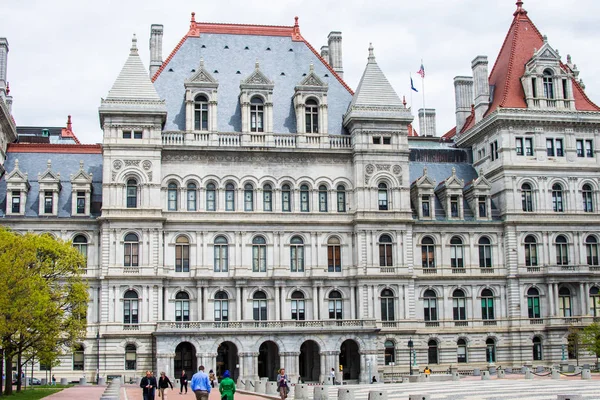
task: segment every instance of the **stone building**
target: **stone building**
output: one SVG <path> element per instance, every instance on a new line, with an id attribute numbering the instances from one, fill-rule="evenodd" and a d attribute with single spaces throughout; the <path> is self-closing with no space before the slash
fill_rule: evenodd
<path id="1" fill-rule="evenodd" d="M 485 55 L 472 61 L 473 77 L 455 77 L 456 126 L 442 137 L 415 135 L 412 113 L 387 80 L 370 46 L 363 75 L 355 92 L 343 81 L 342 34 L 333 31 L 319 53 L 303 37 L 298 26 L 270 26 L 198 23 L 192 14 L 189 30 L 166 59 L 162 59 L 162 25 L 151 25 L 149 74 L 139 57 L 135 37 L 126 63 L 99 109 L 103 145 L 79 145 L 70 125 L 45 143 L 25 137 L 45 135 L 24 129 L 17 142 L 9 144 L 0 189 L 0 214 L 3 224 L 22 231 L 46 232 L 70 241 L 88 256 L 86 274 L 90 287 L 87 339 L 56 370 L 59 376 L 123 375 L 128 379 L 150 368 L 176 376 L 201 364 L 241 379 L 275 378 L 277 368 L 285 366 L 292 380 L 323 381 L 333 367 L 344 380 L 366 382 L 374 375 L 381 378 L 424 365 L 443 371 L 453 364 L 462 369 L 492 365 L 556 364 L 575 356 L 567 347 L 569 326 L 584 327 L 600 315 L 598 157 L 595 151 L 600 123 L 600 109 L 588 97 L 569 56 L 565 63 L 539 32 L 520 3 L 491 73 Z M 435 110 L 421 110 L 422 126 L 435 127 Z M 6 142 L 16 141 L 7 131 L 2 124 Z"/>

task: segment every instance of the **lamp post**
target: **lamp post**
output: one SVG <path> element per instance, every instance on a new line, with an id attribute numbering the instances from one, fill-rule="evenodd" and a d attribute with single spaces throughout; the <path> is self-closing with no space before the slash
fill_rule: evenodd
<path id="1" fill-rule="evenodd" d="M 97 385 L 99 381 L 100 367 L 100 338 L 99 327 L 96 335 L 97 353 L 97 364 L 96 379 L 96 383 Z"/>
<path id="2" fill-rule="evenodd" d="M 409 352 L 409 375 L 412 375 L 412 362 L 413 348 L 414 344 L 412 340 L 412 338 L 409 338 L 408 344 Z"/>

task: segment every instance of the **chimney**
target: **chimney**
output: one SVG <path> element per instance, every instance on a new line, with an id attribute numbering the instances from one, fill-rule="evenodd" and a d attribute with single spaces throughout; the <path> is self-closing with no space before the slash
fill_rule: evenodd
<path id="1" fill-rule="evenodd" d="M 429 137 L 436 136 L 436 113 L 435 109 L 430 108 L 424 109 L 420 108 L 418 111 L 420 131 L 421 136 L 425 136 Z"/>
<path id="2" fill-rule="evenodd" d="M 320 55 L 325 61 L 329 62 L 329 47 L 327 46 L 322 46 L 320 50 Z"/>
<path id="3" fill-rule="evenodd" d="M 7 75 L 7 55 L 9 50 L 8 43 L 7 39 L 3 37 L 0 37 L 0 96 L 3 100 L 7 95 L 6 91 L 7 81 L 6 83 Z"/>
<path id="4" fill-rule="evenodd" d="M 162 64 L 162 47 L 163 25 L 157 24 L 151 24 L 151 32 L 149 44 L 150 50 L 150 62 L 149 66 L 150 78 L 155 74 Z"/>
<path id="5" fill-rule="evenodd" d="M 489 91 L 488 68 L 488 63 L 487 56 L 477 56 L 472 62 L 473 81 L 474 91 L 475 119 L 476 123 L 480 121 L 487 110 L 489 106 Z"/>
<path id="6" fill-rule="evenodd" d="M 471 112 L 471 104 L 473 104 L 473 78 L 465 76 L 458 76 L 454 78 L 456 114 L 456 132 L 459 133 L 464 126 L 466 120 Z"/>
<path id="7" fill-rule="evenodd" d="M 338 31 L 332 31 L 328 36 L 329 60 L 329 64 L 340 77 L 343 78 L 342 53 L 342 33 Z"/>

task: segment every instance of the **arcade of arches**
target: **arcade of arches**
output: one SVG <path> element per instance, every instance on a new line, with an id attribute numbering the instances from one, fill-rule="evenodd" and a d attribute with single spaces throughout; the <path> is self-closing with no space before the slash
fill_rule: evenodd
<path id="1" fill-rule="evenodd" d="M 289 352 L 289 347 L 282 349 L 283 345 L 279 340 L 264 340 L 256 342 L 251 351 L 242 351 L 238 340 L 224 340 L 218 344 L 216 349 L 205 352 L 198 343 L 207 344 L 204 340 L 196 340 L 182 341 L 176 344 L 174 354 L 162 351 L 162 343 L 158 337 L 157 369 L 178 378 L 184 370 L 190 376 L 197 371 L 198 366 L 204 365 L 207 371 L 213 369 L 219 377 L 228 369 L 234 379 L 255 380 L 266 377 L 271 381 L 275 380 L 279 369 L 284 367 L 288 376 L 292 382 L 323 382 L 329 377 L 332 367 L 336 373 L 336 380 L 368 382 L 366 364 L 377 365 L 377 350 L 362 350 L 358 342 L 353 339 L 346 339 L 340 344 L 335 344 L 336 350 L 324 350 L 317 341 L 308 339 L 302 342 L 297 350 Z"/>

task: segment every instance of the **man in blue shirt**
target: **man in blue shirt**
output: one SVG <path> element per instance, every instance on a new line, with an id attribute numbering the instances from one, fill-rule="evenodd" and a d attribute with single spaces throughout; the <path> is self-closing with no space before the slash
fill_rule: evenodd
<path id="1" fill-rule="evenodd" d="M 204 366 L 200 366 L 198 373 L 194 374 L 191 380 L 191 390 L 196 394 L 196 400 L 208 400 L 209 395 L 211 388 L 208 376 L 204 371 Z"/>

